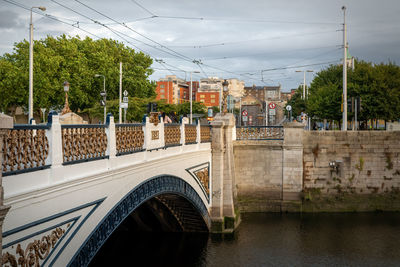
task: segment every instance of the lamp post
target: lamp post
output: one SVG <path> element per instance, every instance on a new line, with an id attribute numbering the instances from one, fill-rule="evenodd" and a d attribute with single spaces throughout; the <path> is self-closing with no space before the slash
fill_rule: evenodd
<path id="1" fill-rule="evenodd" d="M 101 102 L 104 107 L 104 122 L 103 120 L 104 124 L 106 120 L 106 95 L 105 80 L 105 76 L 100 74 L 95 74 L 95 77 L 103 77 L 103 91 L 100 92 L 100 95 L 103 96 L 103 101 Z"/>
<path id="2" fill-rule="evenodd" d="M 70 85 L 69 82 L 65 81 L 63 84 L 63 86 L 65 94 L 65 104 L 61 114 L 64 115 L 64 114 L 72 112 L 69 107 L 68 98 L 68 94 Z"/>
<path id="3" fill-rule="evenodd" d="M 223 83 L 222 82 L 223 90 L 223 114 L 225 115 L 227 112 L 227 99 L 228 93 L 229 89 L 228 91 L 228 86 L 229 84 L 227 80 L 225 79 Z"/>
<path id="4" fill-rule="evenodd" d="M 198 71 L 190 71 L 190 94 L 189 92 L 190 98 L 190 124 L 192 124 L 192 99 L 193 101 L 192 90 L 193 85 L 192 82 L 192 73 L 201 73 Z"/>
<path id="5" fill-rule="evenodd" d="M 305 85 L 306 87 L 305 73 L 308 72 L 313 72 L 313 70 L 296 70 L 296 72 L 303 72 L 303 97 L 304 101 L 306 98 L 306 92 Z"/>
<path id="6" fill-rule="evenodd" d="M 32 9 L 37 8 L 45 12 L 46 8 L 42 6 L 38 6 L 40 7 L 32 7 L 30 10 L 30 37 L 29 56 L 29 100 L 28 107 L 29 105 L 28 123 L 30 123 L 30 121 L 33 117 L 33 32 L 32 13 Z"/>

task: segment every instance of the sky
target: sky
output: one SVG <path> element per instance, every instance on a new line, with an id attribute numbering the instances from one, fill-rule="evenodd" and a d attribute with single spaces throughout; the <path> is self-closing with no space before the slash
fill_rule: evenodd
<path id="1" fill-rule="evenodd" d="M 284 92 L 303 84 L 303 73 L 298 71 L 313 70 L 306 73 L 306 84 L 310 83 L 316 73 L 332 64 L 339 64 L 343 56 L 343 25 L 344 13 L 341 6 L 346 6 L 347 39 L 350 54 L 358 59 L 378 63 L 391 61 L 400 64 L 400 0 L 283 0 L 276 1 L 266 0 L 204 0 L 200 1 L 180 0 L 37 0 L 0 0 L 0 55 L 13 52 L 13 44 L 29 38 L 30 7 L 45 6 L 47 11 L 34 10 L 38 13 L 33 13 L 34 40 L 43 39 L 48 35 L 57 36 L 64 34 L 73 36 L 116 39 L 138 51 L 143 51 L 154 59 L 153 65 L 154 73 L 149 77 L 152 81 L 168 75 L 174 75 L 190 81 L 190 72 L 197 71 L 201 73 L 193 73 L 193 80 L 207 77 L 236 78 L 245 81 L 245 85 L 272 86 L 281 84 Z"/>

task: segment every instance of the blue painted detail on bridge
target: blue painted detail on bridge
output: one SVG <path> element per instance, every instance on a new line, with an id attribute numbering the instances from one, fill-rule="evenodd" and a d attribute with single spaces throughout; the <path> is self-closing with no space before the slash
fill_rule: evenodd
<path id="1" fill-rule="evenodd" d="M 194 188 L 182 179 L 174 176 L 166 175 L 162 175 L 147 180 L 136 187 L 121 199 L 109 212 L 97 226 L 78 250 L 67 266 L 87 266 L 98 251 L 115 230 L 135 209 L 148 200 L 162 194 L 174 194 L 182 196 L 192 203 L 204 219 L 207 225 L 210 225 L 210 220 L 207 209 L 202 200 L 197 193 Z"/>

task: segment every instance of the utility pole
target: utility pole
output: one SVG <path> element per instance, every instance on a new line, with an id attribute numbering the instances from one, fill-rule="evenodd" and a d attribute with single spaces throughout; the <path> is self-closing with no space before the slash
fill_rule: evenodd
<path id="1" fill-rule="evenodd" d="M 342 118 L 343 122 L 342 131 L 347 131 L 347 61 L 346 63 L 347 57 L 347 50 L 346 29 L 346 22 L 345 18 L 346 12 L 346 8 L 344 5 L 342 8 L 344 17 L 343 30 L 343 114 Z"/>
<path id="2" fill-rule="evenodd" d="M 34 8 L 38 8 L 42 11 L 46 11 L 46 8 L 42 6 L 38 6 L 40 7 L 34 7 L 30 8 L 30 32 L 29 39 L 30 37 L 29 48 L 29 89 L 28 114 L 28 123 L 29 125 L 31 121 L 31 119 L 35 118 L 33 116 L 33 47 L 34 43 L 33 38 L 33 28 L 32 15 L 32 11 Z"/>
<path id="3" fill-rule="evenodd" d="M 122 110 L 121 106 L 122 100 L 122 62 L 120 62 L 120 76 L 119 93 L 119 122 L 121 125 L 122 121 Z"/>

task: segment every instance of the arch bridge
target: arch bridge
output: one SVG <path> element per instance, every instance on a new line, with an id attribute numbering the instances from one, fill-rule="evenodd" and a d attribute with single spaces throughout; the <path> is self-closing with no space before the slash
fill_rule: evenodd
<path id="1" fill-rule="evenodd" d="M 211 129 L 210 125 L 172 124 L 165 124 L 156 117 L 147 118 L 144 124 L 115 124 L 111 115 L 105 125 L 60 125 L 58 115 L 50 114 L 48 125 L 16 125 L 7 131 L 4 142 L 4 160 L 2 168 L 2 183 L 4 190 L 3 216 L 7 212 L 3 223 L 2 258 L 4 266 L 13 266 L 37 264 L 43 266 L 86 266 L 111 234 L 126 220 L 139 229 L 147 231 L 169 231 L 208 232 L 212 226 L 209 211 L 211 204 Z"/>

